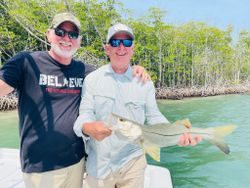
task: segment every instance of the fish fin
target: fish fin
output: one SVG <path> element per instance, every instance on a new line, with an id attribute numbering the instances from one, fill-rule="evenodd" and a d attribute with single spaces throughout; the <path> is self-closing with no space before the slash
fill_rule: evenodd
<path id="1" fill-rule="evenodd" d="M 230 152 L 229 146 L 223 141 L 223 137 L 225 137 L 225 136 L 230 134 L 238 127 L 234 125 L 226 125 L 228 126 L 224 126 L 216 127 L 214 129 L 214 138 L 208 141 L 212 142 L 211 143 L 215 145 L 222 151 L 226 154 L 229 154 Z"/>
<path id="2" fill-rule="evenodd" d="M 215 145 L 222 151 L 226 154 L 229 154 L 230 152 L 229 146 L 221 139 L 218 138 L 216 139 L 209 140 L 209 142 Z"/>
<path id="3" fill-rule="evenodd" d="M 145 153 L 146 153 L 152 157 L 152 159 L 153 159 L 158 162 L 160 162 L 160 147 L 159 147 L 156 145 L 148 144 L 145 148 Z"/>
<path id="4" fill-rule="evenodd" d="M 175 125 L 182 125 L 186 127 L 187 128 L 191 128 L 192 126 L 192 125 L 189 119 L 182 119 L 184 120 L 179 120 L 173 123 Z"/>

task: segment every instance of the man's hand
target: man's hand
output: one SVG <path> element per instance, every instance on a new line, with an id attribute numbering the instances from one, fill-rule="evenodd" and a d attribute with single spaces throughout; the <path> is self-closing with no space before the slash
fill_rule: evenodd
<path id="1" fill-rule="evenodd" d="M 201 140 L 202 142 L 202 137 L 198 135 L 198 136 L 193 137 L 193 136 L 187 133 L 185 133 L 181 135 L 178 145 L 181 146 L 181 147 L 190 145 L 193 146 L 197 145 Z"/>
<path id="2" fill-rule="evenodd" d="M 188 145 L 195 146 L 197 144 L 202 141 L 202 137 L 198 135 L 194 137 L 188 133 L 185 133 L 181 135 L 178 145 L 182 147 L 185 146 L 190 146 Z M 181 126 L 183 126 L 189 129 L 193 126 L 192 125 L 190 121 L 188 120 L 190 119 L 185 119 L 181 120 L 174 122 L 174 125 Z"/>
<path id="3" fill-rule="evenodd" d="M 178 145 L 181 146 L 190 146 L 188 145 L 194 146 L 198 144 L 198 143 L 202 141 L 202 137 L 198 135 L 194 137 L 188 133 L 183 133 L 185 134 L 181 135 Z M 190 121 L 188 120 L 190 119 L 182 119 L 184 120 L 179 120 L 174 123 L 174 125 L 180 126 L 184 126 L 189 129 L 190 127 L 191 129 L 192 125 Z"/>
<path id="4" fill-rule="evenodd" d="M 133 68 L 133 76 L 139 77 L 141 82 L 145 83 L 145 82 L 150 80 L 151 79 L 150 76 L 144 67 L 138 65 L 134 65 Z"/>
<path id="5" fill-rule="evenodd" d="M 111 135 L 112 131 L 110 128 L 106 127 L 104 123 L 100 121 L 94 121 L 96 122 L 86 123 L 84 124 L 82 128 L 83 133 L 88 135 L 98 141 L 102 141 L 105 138 Z"/>

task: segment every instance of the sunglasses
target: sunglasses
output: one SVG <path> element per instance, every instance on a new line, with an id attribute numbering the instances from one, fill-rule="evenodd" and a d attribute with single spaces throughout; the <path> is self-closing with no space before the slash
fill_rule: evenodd
<path id="1" fill-rule="evenodd" d="M 80 34 L 76 31 L 67 31 L 61 28 L 55 28 L 54 31 L 55 29 L 55 34 L 60 37 L 64 37 L 67 33 L 69 35 L 67 36 L 71 39 L 77 39 L 79 35 Z"/>
<path id="2" fill-rule="evenodd" d="M 131 39 L 111 39 L 109 42 L 109 43 L 112 47 L 116 47 L 120 46 L 121 42 L 122 43 L 124 47 L 131 47 L 133 43 L 133 40 Z"/>

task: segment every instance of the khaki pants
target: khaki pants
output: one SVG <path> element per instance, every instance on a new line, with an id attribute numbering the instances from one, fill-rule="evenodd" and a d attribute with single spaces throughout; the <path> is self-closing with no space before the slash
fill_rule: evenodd
<path id="1" fill-rule="evenodd" d="M 83 158 L 80 162 L 71 166 L 64 168 L 41 173 L 23 173 L 23 177 L 25 185 L 26 188 L 82 188 L 83 181 L 84 165 L 84 160 Z"/>
<path id="2" fill-rule="evenodd" d="M 129 162 L 120 170 L 116 172 L 112 172 L 104 179 L 96 179 L 95 177 L 89 176 L 86 177 L 86 188 L 143 188 L 144 180 L 144 174 L 147 162 L 146 164 L 145 154 L 134 159 Z"/>

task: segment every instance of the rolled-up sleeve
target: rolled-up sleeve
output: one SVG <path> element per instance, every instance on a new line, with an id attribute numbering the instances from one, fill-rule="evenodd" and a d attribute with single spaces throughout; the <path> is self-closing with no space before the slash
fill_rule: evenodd
<path id="1" fill-rule="evenodd" d="M 82 137 L 87 140 L 89 139 L 89 137 L 83 134 L 82 129 L 83 124 L 88 122 L 92 122 L 96 120 L 94 113 L 94 108 L 93 97 L 92 93 L 91 80 L 89 76 L 88 75 L 85 79 L 84 84 L 82 90 L 82 96 L 79 111 L 79 115 L 77 119 L 74 124 L 74 126 L 73 128 L 75 133 L 78 137 Z"/>
<path id="2" fill-rule="evenodd" d="M 149 88 L 147 89 L 146 102 L 146 124 L 153 125 L 153 124 L 164 123 L 169 123 L 169 122 L 163 114 L 159 111 L 157 103 L 155 97 L 155 88 L 152 82 L 149 84 Z"/>

